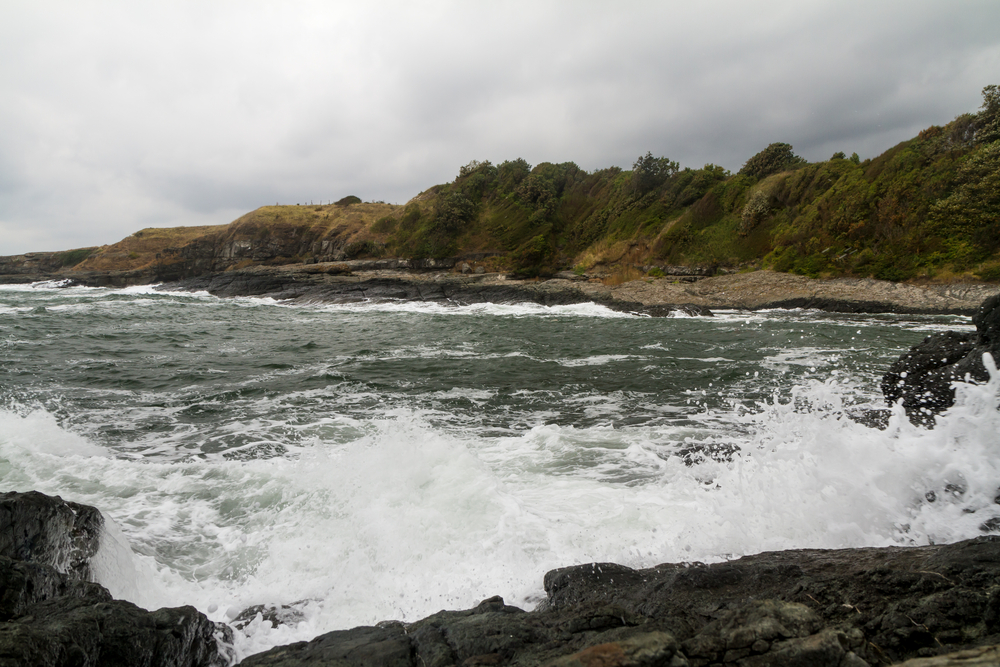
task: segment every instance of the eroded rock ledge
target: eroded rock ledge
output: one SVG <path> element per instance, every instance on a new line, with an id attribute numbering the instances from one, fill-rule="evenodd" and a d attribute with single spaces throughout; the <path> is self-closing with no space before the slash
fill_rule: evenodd
<path id="1" fill-rule="evenodd" d="M 341 303 L 374 299 L 396 299 L 467 303 L 533 302 L 549 306 L 593 301 L 619 311 L 642 313 L 657 316 L 678 312 L 706 315 L 713 309 L 805 308 L 848 313 L 951 314 L 973 315 L 984 298 L 1000 293 L 1000 285 L 907 285 L 867 279 L 816 280 L 801 276 L 764 271 L 708 277 L 692 283 L 666 278 L 637 280 L 611 287 L 597 281 L 557 279 L 538 281 L 514 280 L 499 274 L 466 274 L 426 271 L 416 272 L 343 263 L 262 267 L 222 272 L 164 284 L 164 289 L 205 290 L 219 296 L 268 296 L 279 299 Z"/>
<path id="2" fill-rule="evenodd" d="M 496 596 L 467 611 L 444 611 L 412 624 L 393 622 L 335 632 L 253 656 L 241 663 L 248 666 L 343 665 L 430 667 L 486 665 L 621 666 L 796 665 L 850 667 L 893 664 L 897 661 L 989 646 L 1000 642 L 1000 538 L 986 537 L 945 546 L 769 552 L 721 564 L 666 564 L 638 571 L 614 564 L 590 564 L 554 570 L 545 576 L 546 604 L 531 613 L 507 605 Z"/>
<path id="3" fill-rule="evenodd" d="M 533 612 L 506 605 L 500 597 L 489 598 L 470 610 L 441 612 L 414 623 L 389 622 L 330 633 L 249 657 L 240 664 L 249 666 L 432 667 L 461 666 L 641 667 L 805 665 L 847 667 L 894 664 L 912 658 L 912 665 L 995 665 L 1000 647 L 1000 537 L 987 536 L 950 545 L 771 552 L 715 564 L 665 564 L 640 571 L 604 562 L 557 569 L 544 576 L 547 600 Z M 232 662 L 230 629 L 211 622 L 190 606 L 149 612 L 125 601 L 113 600 L 104 587 L 85 580 L 80 570 L 61 572 L 49 562 L 68 563 L 67 552 L 78 555 L 90 551 L 101 524 L 99 511 L 32 492 L 0 494 L 0 664 L 41 666 L 120 665 L 219 666 Z"/>

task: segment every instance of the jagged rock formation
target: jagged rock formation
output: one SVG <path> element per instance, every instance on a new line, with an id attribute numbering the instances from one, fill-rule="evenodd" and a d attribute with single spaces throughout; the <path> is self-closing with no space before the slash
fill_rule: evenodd
<path id="1" fill-rule="evenodd" d="M 983 360 L 984 353 L 990 353 L 995 363 L 1000 361 L 1000 294 L 986 299 L 972 318 L 977 330 L 973 333 L 945 332 L 929 336 L 894 362 L 882 378 L 881 387 L 887 402 L 891 405 L 900 400 L 908 416 L 914 423 L 933 425 L 935 416 L 954 404 L 953 382 L 969 380 L 980 382 L 989 381 L 989 374 Z"/>
<path id="2" fill-rule="evenodd" d="M 349 665 L 408 667 L 443 667 L 447 665 L 546 665 L 560 666 L 634 665 L 701 666 L 827 665 L 845 667 L 888 664 L 913 657 L 936 655 L 1000 642 L 1000 538 L 986 537 L 951 545 L 908 548 L 807 550 L 765 553 L 719 564 L 665 564 L 639 571 L 615 564 L 589 564 L 555 570 L 545 575 L 546 602 L 538 611 L 524 612 L 494 597 L 467 611 L 443 611 L 409 625 L 395 622 L 328 633 L 311 641 L 282 646 L 244 660 L 246 666 Z"/>
<path id="3" fill-rule="evenodd" d="M 90 560 L 98 550 L 104 518 L 97 509 L 34 492 L 0 494 L 0 665 L 15 667 L 220 667 L 232 663 L 230 628 L 214 623 L 192 607 L 166 608 L 151 612 L 123 600 L 114 600 L 105 587 L 91 581 Z"/>

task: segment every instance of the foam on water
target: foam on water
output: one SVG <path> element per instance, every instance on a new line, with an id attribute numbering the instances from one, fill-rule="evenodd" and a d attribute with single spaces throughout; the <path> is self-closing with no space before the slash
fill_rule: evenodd
<path id="1" fill-rule="evenodd" d="M 546 570 L 580 562 L 613 561 L 633 566 L 688 560 L 712 561 L 771 549 L 949 542 L 974 536 L 1000 512 L 994 501 L 1000 481 L 1000 377 L 989 359 L 991 381 L 982 385 L 958 385 L 956 405 L 930 430 L 913 426 L 896 407 L 886 431 L 873 430 L 847 419 L 844 409 L 857 388 L 838 378 L 808 383 L 763 404 L 715 417 L 739 429 L 696 431 L 667 426 L 619 428 L 606 424 L 580 429 L 546 423 L 513 435 L 489 438 L 457 435 L 431 426 L 420 413 L 402 409 L 355 425 L 353 439 L 327 441 L 321 434 L 281 457 L 235 461 L 218 456 L 162 463 L 110 452 L 64 429 L 46 412 L 0 412 L 0 474 L 6 488 L 35 489 L 98 506 L 117 522 L 135 553 L 130 562 L 115 529 L 96 566 L 100 580 L 119 594 L 146 606 L 193 604 L 217 620 L 230 620 L 244 607 L 266 603 L 292 605 L 300 614 L 298 622 L 274 628 L 259 620 L 236 634 L 242 655 L 335 629 L 393 618 L 413 620 L 443 608 L 465 608 L 494 593 L 527 608 L 542 598 L 541 579 Z M 678 454 L 683 444 L 734 444 L 741 449 L 730 461 L 709 459 L 688 467 Z"/>
<path id="2" fill-rule="evenodd" d="M 193 604 L 220 622 L 255 604 L 284 604 L 297 609 L 297 621 L 276 628 L 257 620 L 236 635 L 242 655 L 331 630 L 393 618 L 414 620 L 443 608 L 466 608 L 495 593 L 524 608 L 539 601 L 545 571 L 574 563 L 610 560 L 637 567 L 672 561 L 713 560 L 771 549 L 948 542 L 976 535 L 1000 514 L 993 500 L 1000 485 L 1000 380 L 957 387 L 957 403 L 932 430 L 912 426 L 897 407 L 886 431 L 869 430 L 845 415 L 882 400 L 873 377 L 917 336 L 898 336 L 898 328 L 932 331 L 937 321 L 800 313 L 727 313 L 693 322 L 640 319 L 591 304 L 555 307 L 397 303 L 295 306 L 254 298 L 220 300 L 206 294 L 40 287 L 28 297 L 0 289 L 7 327 L 0 343 L 8 386 L 0 396 L 0 484 L 4 489 L 37 490 L 97 506 L 110 522 L 94 568 L 111 591 L 147 607 Z M 83 307 L 35 314 L 36 304 Z M 968 326 L 968 318 L 941 318 L 951 328 Z"/>
<path id="3" fill-rule="evenodd" d="M 291 307 L 306 307 L 313 310 L 324 310 L 334 312 L 353 312 L 416 313 L 432 315 L 442 315 L 532 317 L 568 317 L 633 318 L 637 315 L 611 310 L 605 306 L 594 303 L 584 303 L 548 306 L 528 302 L 508 304 L 488 303 L 466 304 L 432 301 L 385 300 L 368 302 L 296 306 Z"/>

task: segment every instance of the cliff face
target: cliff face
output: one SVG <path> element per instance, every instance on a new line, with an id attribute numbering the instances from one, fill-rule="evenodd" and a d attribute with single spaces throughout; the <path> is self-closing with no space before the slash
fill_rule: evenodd
<path id="1" fill-rule="evenodd" d="M 34 253 L 0 258 L 0 282 L 25 282 L 50 279 L 71 278 L 91 285 L 124 285 L 171 281 L 258 264 L 270 265 L 337 261 L 378 254 L 382 246 L 371 231 L 380 218 L 391 217 L 399 206 L 357 203 L 346 206 L 268 206 L 255 210 L 227 225 L 141 230 L 114 245 L 56 253 Z"/>

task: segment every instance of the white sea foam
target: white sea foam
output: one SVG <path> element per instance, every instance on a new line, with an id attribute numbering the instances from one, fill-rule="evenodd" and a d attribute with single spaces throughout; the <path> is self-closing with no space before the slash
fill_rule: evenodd
<path id="1" fill-rule="evenodd" d="M 414 313 L 432 315 L 446 315 L 475 316 L 488 315 L 502 317 L 567 317 L 635 318 L 635 315 L 612 310 L 604 306 L 590 302 L 565 305 L 548 306 L 532 303 L 499 304 L 495 303 L 463 304 L 433 301 L 394 301 L 386 300 L 339 304 L 288 304 L 293 307 L 308 308 L 312 310 L 326 310 L 336 312 L 363 312 Z"/>
<path id="2" fill-rule="evenodd" d="M 1000 373 L 984 385 L 958 385 L 957 402 L 932 431 L 911 425 L 897 408 L 886 431 L 871 430 L 844 417 L 844 408 L 855 388 L 835 379 L 810 383 L 748 412 L 704 417 L 707 431 L 662 427 L 615 428 L 608 424 L 583 429 L 546 424 L 509 436 L 485 439 L 445 434 L 408 409 L 359 425 L 351 440 L 317 438 L 286 457 L 241 461 L 211 458 L 165 463 L 107 456 L 107 451 L 62 428 L 45 412 L 0 413 L 0 475 L 6 488 L 36 489 L 99 506 L 119 523 L 136 553 L 130 568 L 120 547 L 101 563 L 99 577 L 122 595 L 148 606 L 194 604 L 220 621 L 255 603 L 296 604 L 304 616 L 297 624 L 272 628 L 260 621 L 238 635 L 242 654 L 335 629 L 392 618 L 413 620 L 442 608 L 465 608 L 494 593 L 527 608 L 541 598 L 541 577 L 548 569 L 578 562 L 615 561 L 634 566 L 695 559 L 708 561 L 771 549 L 948 542 L 978 535 L 982 524 L 1000 514 L 993 500 L 1000 482 Z M 685 442 L 734 443 L 742 449 L 732 460 L 687 465 L 675 455 Z"/>
<path id="3" fill-rule="evenodd" d="M 677 336 L 612 355 L 604 345 L 573 359 L 559 348 L 552 359 L 543 350 L 421 338 L 349 356 L 335 350 L 299 362 L 298 341 L 277 367 L 241 373 L 214 360 L 245 353 L 250 366 L 264 360 L 249 341 L 205 335 L 211 359 L 182 369 L 190 374 L 231 371 L 232 379 L 201 391 L 184 379 L 155 388 L 165 358 L 156 354 L 115 360 L 106 350 L 79 357 L 79 372 L 50 381 L 44 409 L 16 403 L 21 393 L 5 394 L 0 414 L 0 484 L 6 489 L 34 489 L 98 507 L 121 528 L 132 552 L 110 537 L 94 566 L 102 583 L 145 606 L 193 604 L 217 620 L 229 620 L 250 604 L 290 604 L 302 611 L 301 621 L 275 629 L 258 621 L 237 634 L 243 654 L 328 631 L 391 618 L 414 620 L 443 608 L 466 608 L 495 593 L 524 608 L 540 600 L 542 576 L 548 569 L 588 561 L 614 561 L 633 566 L 688 560 L 715 560 L 769 549 L 947 542 L 973 536 L 1000 511 L 992 501 L 1000 484 L 1000 378 L 983 385 L 959 385 L 957 404 L 930 430 L 912 426 L 897 408 L 886 431 L 869 430 L 844 415 L 874 390 L 870 380 L 852 373 L 823 342 L 772 350 L 758 369 L 787 368 L 794 377 L 761 406 L 719 401 L 720 381 L 696 390 L 673 378 L 677 395 L 607 390 L 552 382 L 561 361 L 596 366 L 594 375 L 633 362 L 667 365 L 692 359 L 655 354 L 665 347 L 683 349 L 690 322 L 676 322 Z M 322 326 L 331 311 L 356 321 L 385 308 L 406 308 L 417 314 L 511 317 L 622 317 L 592 304 L 572 307 L 400 304 L 306 307 L 255 299 L 222 301 L 208 295 L 144 294 L 108 301 L 108 312 L 127 312 L 130 302 L 179 301 L 213 315 L 216 308 L 282 308 L 277 323 L 291 314 Z M 424 392 L 337 375 L 339 364 L 401 358 L 431 360 L 504 359 L 545 364 L 541 373 L 519 386 L 495 381 L 481 389 L 453 389 L 438 383 Z M 697 360 L 729 370 L 746 339 L 744 327 L 804 328 L 792 317 L 743 313 L 703 324 L 741 333 L 735 344 L 706 341 Z M 87 365 L 121 363 L 149 364 L 141 390 L 85 384 Z M 686 463 L 691 450 L 703 445 L 740 449 L 734 458 Z M 752 367 L 739 369 L 738 381 L 759 392 Z M 474 411 L 449 416 L 441 405 L 475 405 Z M 300 387 L 295 382 L 327 374 L 333 377 Z M 822 381 L 806 381 L 813 366 L 825 373 Z M 644 409 L 655 416 L 622 426 Z M 692 401 L 684 410 L 664 403 Z M 695 376 L 704 366 L 684 365 Z"/>

